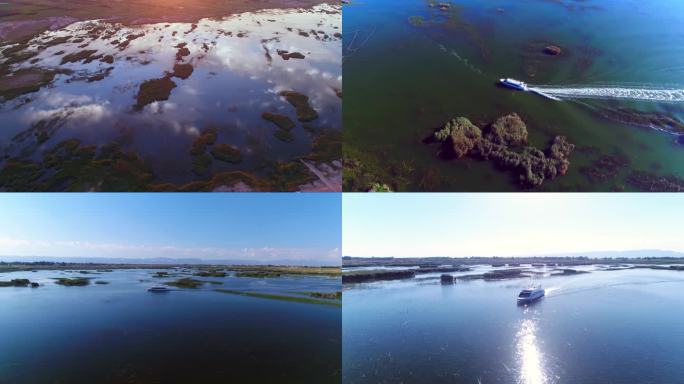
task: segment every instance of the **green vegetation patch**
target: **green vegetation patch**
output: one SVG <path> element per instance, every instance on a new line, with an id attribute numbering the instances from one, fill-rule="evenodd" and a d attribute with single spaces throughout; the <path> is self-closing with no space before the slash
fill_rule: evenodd
<path id="1" fill-rule="evenodd" d="M 194 274 L 194 276 L 205 277 L 226 277 L 227 273 L 223 271 L 215 270 L 203 270 L 205 271 L 200 271 Z"/>
<path id="2" fill-rule="evenodd" d="M 441 143 L 441 149 L 438 153 L 438 157 L 446 159 L 458 159 L 467 156 L 492 162 L 502 169 L 515 173 L 523 187 L 529 188 L 540 187 L 545 180 L 565 175 L 568 171 L 570 163 L 569 158 L 575 147 L 563 136 L 557 136 L 552 140 L 548 149 L 543 151 L 535 147 L 527 146 L 527 127 L 517 114 L 513 113 L 499 118 L 483 131 L 464 117 L 458 117 L 449 121 L 441 128 L 435 131 L 432 136 L 423 141 L 427 143 Z"/>
<path id="3" fill-rule="evenodd" d="M 195 174 L 201 176 L 208 176 L 211 165 L 213 161 L 212 156 L 207 153 L 208 148 L 216 143 L 217 136 L 218 134 L 215 128 L 204 130 L 191 144 L 190 154 L 192 157 L 192 169 Z"/>
<path id="4" fill-rule="evenodd" d="M 93 56 L 98 50 L 81 50 L 83 51 L 76 52 L 62 57 L 61 64 L 63 65 L 67 63 L 73 63 L 83 61 L 87 63 L 93 60 Z"/>
<path id="5" fill-rule="evenodd" d="M 347 272 L 342 275 L 342 284 L 351 283 L 358 283 L 375 281 L 388 280 L 410 279 L 415 277 L 415 271 L 411 270 L 388 270 L 360 270 Z"/>
<path id="6" fill-rule="evenodd" d="M 203 285 L 205 282 L 203 281 L 190 278 L 184 278 L 173 281 L 163 283 L 166 285 L 181 288 L 192 289 L 196 289 Z"/>
<path id="7" fill-rule="evenodd" d="M 59 143 L 44 154 L 43 163 L 37 163 L 15 159 L 9 159 L 0 171 L 0 188 L 9 191 L 82 191 L 86 190 L 129 191 L 138 191 L 147 189 L 149 183 L 153 181 L 154 177 L 139 155 L 132 152 L 123 151 L 117 142 L 106 144 L 98 148 L 94 146 L 82 146 L 80 141 L 76 139 L 71 139 Z"/>
<path id="8" fill-rule="evenodd" d="M 264 293 L 250 292 L 239 291 L 235 290 L 221 289 L 215 289 L 216 292 L 251 297 L 267 299 L 284 301 L 313 304 L 326 305 L 338 307 L 341 307 L 341 302 L 327 300 L 323 300 L 311 297 L 311 298 L 282 295 Z"/>
<path id="9" fill-rule="evenodd" d="M 34 285 L 37 286 L 39 285 L 37 283 L 32 283 L 27 279 L 13 279 L 10 281 L 0 281 L 0 287 L 25 287 L 30 286 L 28 285 L 35 286 L 32 284 L 36 284 Z"/>
<path id="10" fill-rule="evenodd" d="M 194 156 L 200 155 L 206 152 L 207 147 L 212 145 L 216 142 L 217 136 L 217 129 L 207 129 L 193 141 L 191 147 L 190 154 Z"/>
<path id="11" fill-rule="evenodd" d="M 381 157 L 376 153 L 356 149 L 349 145 L 342 146 L 344 168 L 343 171 L 343 191 L 350 191 L 367 192 L 387 189 L 393 191 L 400 191 L 407 190 L 411 181 L 414 176 L 415 169 L 411 162 L 407 161 L 386 163 L 380 161 Z M 425 190 L 434 190 L 439 189 L 439 185 L 440 180 L 435 178 L 433 173 L 429 169 L 425 172 L 424 181 L 419 182 Z"/>
<path id="12" fill-rule="evenodd" d="M 174 66 L 174 70 L 172 74 L 173 77 L 177 77 L 184 80 L 185 79 L 189 78 L 192 74 L 194 70 L 193 65 L 191 64 L 175 64 Z"/>
<path id="13" fill-rule="evenodd" d="M 137 103 L 135 107 L 136 110 L 141 110 L 147 105 L 157 101 L 167 101 L 172 90 L 177 86 L 171 79 L 171 75 L 168 75 L 158 79 L 147 80 L 140 85 L 139 92 L 137 96 Z"/>
<path id="14" fill-rule="evenodd" d="M 295 293 L 316 298 L 335 300 L 341 300 L 342 298 L 342 293 L 341 291 L 333 292 L 317 292 L 303 291 L 296 292 L 298 291 L 296 291 L 292 293 Z"/>
<path id="15" fill-rule="evenodd" d="M 214 146 L 211 150 L 211 154 L 215 159 L 226 162 L 231 163 L 238 163 L 242 162 L 242 155 L 240 151 L 237 147 L 227 144 L 222 143 Z"/>
<path id="16" fill-rule="evenodd" d="M 269 121 L 275 124 L 281 129 L 289 131 L 295 127 L 295 123 L 288 117 L 284 115 L 276 114 L 268 112 L 263 112 L 261 115 L 262 119 Z"/>
<path id="17" fill-rule="evenodd" d="M 319 129 L 317 134 L 312 141 L 312 148 L 310 153 L 302 157 L 302 159 L 312 161 L 318 163 L 329 163 L 342 158 L 343 137 L 341 131 L 337 129 L 327 128 Z"/>
<path id="18" fill-rule="evenodd" d="M 241 272 L 269 274 L 290 275 L 312 275 L 336 277 L 341 275 L 341 267 L 320 267 L 298 266 L 278 266 L 274 265 L 256 266 L 245 265 L 243 266 L 232 266 L 227 269 L 241 273 Z"/>
<path id="19" fill-rule="evenodd" d="M 299 121 L 306 122 L 314 120 L 318 118 L 318 114 L 311 106 L 309 102 L 309 97 L 300 93 L 293 91 L 284 91 L 279 93 L 281 96 L 285 97 L 288 102 L 295 107 L 297 117 Z"/>
<path id="20" fill-rule="evenodd" d="M 53 278 L 57 281 L 55 283 L 59 285 L 66 286 L 85 286 L 90 284 L 90 278 L 76 277 L 78 278 Z"/>

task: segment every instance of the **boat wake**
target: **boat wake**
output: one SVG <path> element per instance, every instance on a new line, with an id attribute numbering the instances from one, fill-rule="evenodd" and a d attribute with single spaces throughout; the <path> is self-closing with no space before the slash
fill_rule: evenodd
<path id="1" fill-rule="evenodd" d="M 467 68 L 472 71 L 480 75 L 484 74 L 483 73 L 482 70 L 476 67 L 468 61 L 468 59 L 459 55 L 459 53 L 453 50 L 449 50 L 442 44 L 438 44 L 440 50 L 453 56 L 454 57 L 462 64 Z"/>
<path id="2" fill-rule="evenodd" d="M 547 97 L 557 99 L 581 99 L 585 98 L 598 99 L 625 99 L 643 101 L 668 102 L 684 102 L 684 89 L 635 88 L 623 87 L 562 87 L 540 86 L 530 86 L 528 90 Z"/>
<path id="3" fill-rule="evenodd" d="M 552 290 L 556 292 L 551 293 L 549 288 L 547 291 L 547 296 L 555 296 L 553 297 L 568 295 L 581 294 L 586 292 L 621 286 L 631 286 L 652 285 L 674 283 L 682 283 L 684 280 L 680 279 L 665 279 L 663 280 L 642 281 L 620 282 L 601 284 L 591 286 L 577 287 L 558 286 Z"/>

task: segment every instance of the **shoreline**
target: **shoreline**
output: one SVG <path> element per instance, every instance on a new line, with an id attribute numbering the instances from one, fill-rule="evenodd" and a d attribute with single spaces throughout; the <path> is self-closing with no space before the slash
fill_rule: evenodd
<path id="1" fill-rule="evenodd" d="M 0 262 L 0 273 L 23 272 L 27 272 L 43 270 L 62 271 L 94 271 L 136 269 L 162 269 L 166 270 L 175 269 L 191 269 L 199 271 L 210 271 L 223 270 L 240 273 L 295 275 L 336 277 L 341 276 L 341 268 L 334 266 L 304 266 L 282 265 L 242 265 L 220 264 L 186 264 L 182 263 L 174 264 L 149 264 L 101 263 L 33 262 Z"/>

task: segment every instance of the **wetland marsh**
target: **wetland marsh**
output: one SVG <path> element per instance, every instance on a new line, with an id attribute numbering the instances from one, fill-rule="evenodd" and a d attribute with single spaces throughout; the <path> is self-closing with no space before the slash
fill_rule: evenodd
<path id="1" fill-rule="evenodd" d="M 3 315 L 0 325 L 4 335 L 0 348 L 0 382 L 44 383 L 49 382 L 89 383 L 184 383 L 188 382 L 221 383 L 226 381 L 259 382 L 275 380 L 287 383 L 319 383 L 340 381 L 341 371 L 341 307 L 339 268 L 312 268 L 313 274 L 307 274 L 306 268 L 296 267 L 274 278 L 237 277 L 228 266 L 67 266 L 10 268 L 3 264 L 0 281 L 30 280 L 39 286 L 0 286 L 0 305 Z M 147 292 L 149 288 L 166 284 L 171 291 L 160 293 Z M 174 285 L 180 278 L 197 282 L 192 285 Z M 254 270 L 273 270 L 268 267 L 250 267 Z M 60 281 L 83 282 L 78 284 L 60 284 Z"/>
<path id="2" fill-rule="evenodd" d="M 292 1 L 267 9 L 242 4 L 234 8 L 242 13 L 196 11 L 188 10 L 183 18 L 177 8 L 170 17 L 104 17 L 86 20 L 69 18 L 67 23 L 30 35 L 1 41 L 0 48 L 0 190 L 13 191 L 253 191 L 341 191 L 341 6 L 322 3 Z M 8 15 L 2 26 L 13 26 L 22 21 Z"/>

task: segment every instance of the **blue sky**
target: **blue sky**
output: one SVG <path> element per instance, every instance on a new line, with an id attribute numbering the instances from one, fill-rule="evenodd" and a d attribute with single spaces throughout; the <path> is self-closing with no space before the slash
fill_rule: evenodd
<path id="1" fill-rule="evenodd" d="M 341 237 L 341 199 L 339 194 L 250 193 L 246 194 L 206 194 L 196 193 L 174 194 L 35 194 L 0 194 L 0 254 L 15 256 L 95 257 L 145 258 L 156 257 L 218 259 L 246 259 L 262 262 L 293 260 L 310 264 L 339 264 Z"/>
<path id="2" fill-rule="evenodd" d="M 603 194 L 597 193 L 575 194 L 466 194 L 462 193 L 442 194 L 415 194 L 344 194 L 343 199 L 343 241 L 342 254 L 350 256 L 508 256 L 551 255 L 578 252 L 659 249 L 684 252 L 684 236 L 681 229 L 684 218 L 684 194 Z"/>

